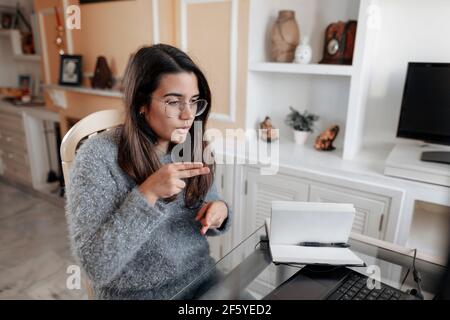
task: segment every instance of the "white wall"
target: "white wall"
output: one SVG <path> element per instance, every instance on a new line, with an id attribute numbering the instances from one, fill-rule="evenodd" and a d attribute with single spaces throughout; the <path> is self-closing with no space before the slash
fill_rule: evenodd
<path id="1" fill-rule="evenodd" d="M 378 139 L 391 141 L 395 139 L 406 71 L 408 61 L 444 62 L 450 62 L 450 0 L 380 0 L 380 5 L 382 20 L 372 66 L 372 72 L 366 114 L 366 132 L 365 141 Z"/>

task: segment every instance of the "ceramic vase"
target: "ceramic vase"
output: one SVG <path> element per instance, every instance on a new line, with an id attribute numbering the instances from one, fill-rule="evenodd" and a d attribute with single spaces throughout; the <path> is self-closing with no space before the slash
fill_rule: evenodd
<path id="1" fill-rule="evenodd" d="M 301 41 L 301 44 L 297 47 L 295 55 L 295 62 L 302 64 L 308 64 L 311 62 L 312 56 L 312 49 L 310 45 L 309 44 L 309 39 L 310 38 L 306 37 Z"/>
<path id="2" fill-rule="evenodd" d="M 271 57 L 274 62 L 293 62 L 295 57 L 295 52 L 298 45 L 299 44 L 300 32 L 295 16 L 295 11 L 289 10 L 280 10 L 271 31 Z"/>

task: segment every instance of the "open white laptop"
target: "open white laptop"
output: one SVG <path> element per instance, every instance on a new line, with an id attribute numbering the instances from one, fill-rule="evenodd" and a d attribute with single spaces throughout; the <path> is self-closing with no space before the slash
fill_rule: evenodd
<path id="1" fill-rule="evenodd" d="M 270 248 L 273 261 L 277 263 L 312 264 L 342 265 L 353 266 L 365 266 L 364 262 L 348 248 L 340 245 L 347 243 L 352 228 L 355 212 L 353 204 L 300 202 L 288 201 L 272 201 L 272 208 L 271 219 L 266 221 L 268 231 Z M 311 246 L 317 244 L 321 246 Z"/>

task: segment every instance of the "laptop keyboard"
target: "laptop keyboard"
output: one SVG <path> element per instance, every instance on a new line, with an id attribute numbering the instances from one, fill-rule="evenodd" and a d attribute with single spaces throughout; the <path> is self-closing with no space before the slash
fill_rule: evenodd
<path id="1" fill-rule="evenodd" d="M 367 281 L 368 277 L 353 271 L 354 272 L 350 273 L 331 295 L 328 296 L 327 300 L 400 300 L 405 293 L 399 290 L 386 285 L 380 282 L 380 288 L 369 289 L 367 285 Z"/>

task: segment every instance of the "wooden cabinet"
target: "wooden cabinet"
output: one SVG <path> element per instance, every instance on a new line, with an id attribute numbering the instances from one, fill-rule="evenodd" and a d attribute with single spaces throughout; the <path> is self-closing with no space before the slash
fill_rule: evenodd
<path id="1" fill-rule="evenodd" d="M 56 196 L 52 191 L 59 182 L 47 183 L 47 175 L 50 169 L 57 171 L 59 166 L 59 162 L 57 154 L 57 148 L 53 130 L 47 130 L 43 123 L 47 121 L 54 122 L 58 121 L 58 117 L 56 113 L 50 112 L 39 106 L 25 107 L 20 107 L 12 105 L 5 101 L 0 101 L 0 175 L 11 181 L 36 190 L 42 192 Z"/>
<path id="2" fill-rule="evenodd" d="M 2 164 L 3 175 L 12 180 L 17 181 L 26 185 L 32 185 L 31 173 L 28 153 L 27 151 L 25 133 L 22 116 L 20 113 L 16 113 L 4 110 L 0 110 L 0 157 Z"/>
<path id="3" fill-rule="evenodd" d="M 390 198 L 370 193 L 363 192 L 353 189 L 327 185 L 319 185 L 313 184 L 310 188 L 310 194 L 309 201 L 314 202 L 353 203 L 356 210 L 356 214 L 352 230 L 352 232 L 363 234 L 372 237 L 380 239 L 384 239 L 386 223 L 390 205 Z"/>

